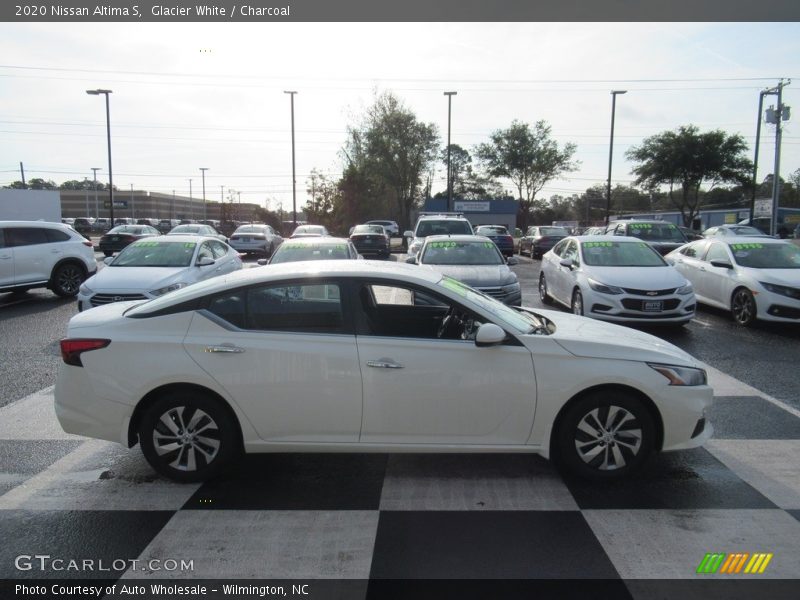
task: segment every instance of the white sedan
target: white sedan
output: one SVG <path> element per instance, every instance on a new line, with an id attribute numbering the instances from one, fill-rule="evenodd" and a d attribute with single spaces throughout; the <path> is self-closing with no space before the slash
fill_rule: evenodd
<path id="1" fill-rule="evenodd" d="M 668 264 L 652 246 L 633 237 L 605 236 L 577 236 L 564 239 L 543 256 L 539 282 L 540 300 L 546 304 L 556 301 L 568 307 L 576 314 L 609 321 L 649 324 L 685 324 L 695 315 L 696 301 L 691 283 L 673 267 Z"/>
<path id="2" fill-rule="evenodd" d="M 738 323 L 745 326 L 752 325 L 757 319 L 790 323 L 800 323 L 800 249 L 791 242 L 767 237 L 715 237 L 686 244 L 665 257 L 688 279 L 693 283 L 698 301 L 730 311 Z"/>
<path id="3" fill-rule="evenodd" d="M 141 446 L 146 458 L 159 473 L 180 481 L 200 481 L 216 474 L 242 452 L 528 452 L 554 457 L 568 469 L 588 478 L 611 479 L 638 470 L 651 452 L 700 447 L 713 433 L 705 414 L 714 396 L 701 364 L 679 348 L 643 332 L 563 313 L 512 308 L 438 273 L 403 264 L 348 260 L 290 263 L 242 271 L 182 289 L 148 302 L 112 304 L 73 316 L 61 345 L 62 359 L 55 390 L 56 414 L 65 432 Z"/>
<path id="4" fill-rule="evenodd" d="M 82 284 L 78 294 L 78 307 L 79 311 L 115 302 L 151 299 L 206 279 L 230 273 L 242 268 L 242 262 L 237 252 L 217 239 L 204 236 L 174 234 L 144 239 L 129 245 L 115 257 L 105 259 L 106 266 Z"/>

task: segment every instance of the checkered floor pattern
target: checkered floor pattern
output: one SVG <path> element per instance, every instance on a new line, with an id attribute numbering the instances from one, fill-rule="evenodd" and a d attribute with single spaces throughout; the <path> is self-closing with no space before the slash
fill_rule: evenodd
<path id="1" fill-rule="evenodd" d="M 67 559 L 124 560 L 176 559 L 193 560 L 193 570 L 153 572 L 141 567 L 90 574 L 108 579 L 174 578 L 343 579 L 377 582 L 385 580 L 470 580 L 585 579 L 621 583 L 624 597 L 654 597 L 646 582 L 654 580 L 698 580 L 696 569 L 707 552 L 773 552 L 773 557 L 761 579 L 797 579 L 800 573 L 800 414 L 712 369 L 718 394 L 711 415 L 717 435 L 705 448 L 653 457 L 643 475 L 620 483 L 600 485 L 562 477 L 547 460 L 527 455 L 284 454 L 249 456 L 223 478 L 203 485 L 179 485 L 155 476 L 137 449 L 63 434 L 53 416 L 51 388 L 0 409 L 0 579 L 83 578 L 86 572 L 16 569 L 17 556 L 43 554 Z M 702 575 L 710 581 L 732 576 Z"/>

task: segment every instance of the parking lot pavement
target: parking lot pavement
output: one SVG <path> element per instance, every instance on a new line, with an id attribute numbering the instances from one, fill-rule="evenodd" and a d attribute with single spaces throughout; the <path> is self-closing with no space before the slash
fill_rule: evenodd
<path id="1" fill-rule="evenodd" d="M 655 579 L 687 582 L 731 580 L 729 575 L 696 574 L 706 553 L 772 553 L 772 560 L 757 581 L 787 579 L 800 583 L 800 413 L 712 368 L 709 379 L 718 393 L 710 415 L 717 433 L 705 448 L 655 456 L 643 475 L 605 486 L 564 477 L 546 460 L 530 455 L 289 454 L 251 455 L 220 479 L 206 484 L 179 485 L 152 473 L 138 450 L 62 433 L 53 413 L 52 387 L 0 409 L 0 578 L 52 577 L 167 578 L 347 579 L 370 582 L 341 598 L 380 597 L 381 582 L 439 579 L 468 580 L 592 579 L 619 586 L 612 596 L 653 598 Z M 137 561 L 137 567 L 99 575 L 15 569 L 14 557 L 35 552 L 70 558 Z M 193 569 L 155 572 L 138 565 L 169 558 L 193 561 Z M 725 589 L 728 598 L 745 589 L 752 599 L 753 588 Z"/>

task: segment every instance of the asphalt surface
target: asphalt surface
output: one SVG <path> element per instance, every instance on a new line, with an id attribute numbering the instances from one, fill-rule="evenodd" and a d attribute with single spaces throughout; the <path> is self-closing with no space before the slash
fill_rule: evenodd
<path id="1" fill-rule="evenodd" d="M 650 327 L 643 330 L 673 343 L 710 365 L 796 408 L 800 408 L 797 366 L 800 362 L 800 325 L 781 325 L 759 323 L 748 329 L 739 326 L 723 311 L 701 306 L 695 319 L 685 327 Z M 77 312 L 77 303 L 73 300 L 60 299 L 47 290 L 32 290 L 25 294 L 0 294 L 0 377 L 4 384 L 0 388 L 0 407 L 54 384 L 60 360 L 58 342 L 65 333 L 68 320 Z M 539 300 L 537 288 L 540 261 L 522 257 L 519 265 L 515 267 L 523 287 L 523 305 L 547 309 Z M 392 260 L 402 260 L 404 255 L 394 254 Z M 98 263 L 102 267 L 102 255 L 98 253 Z"/>

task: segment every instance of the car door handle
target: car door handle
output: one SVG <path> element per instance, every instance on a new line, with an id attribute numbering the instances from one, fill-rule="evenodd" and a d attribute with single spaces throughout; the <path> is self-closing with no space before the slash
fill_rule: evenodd
<path id="1" fill-rule="evenodd" d="M 231 353 L 236 354 L 245 352 L 245 349 L 232 345 L 225 344 L 217 346 L 210 346 L 205 348 L 205 352 L 210 353 Z"/>
<path id="2" fill-rule="evenodd" d="M 404 366 L 390 359 L 380 359 L 378 360 L 371 360 L 366 362 L 367 366 L 377 368 L 402 369 Z"/>

